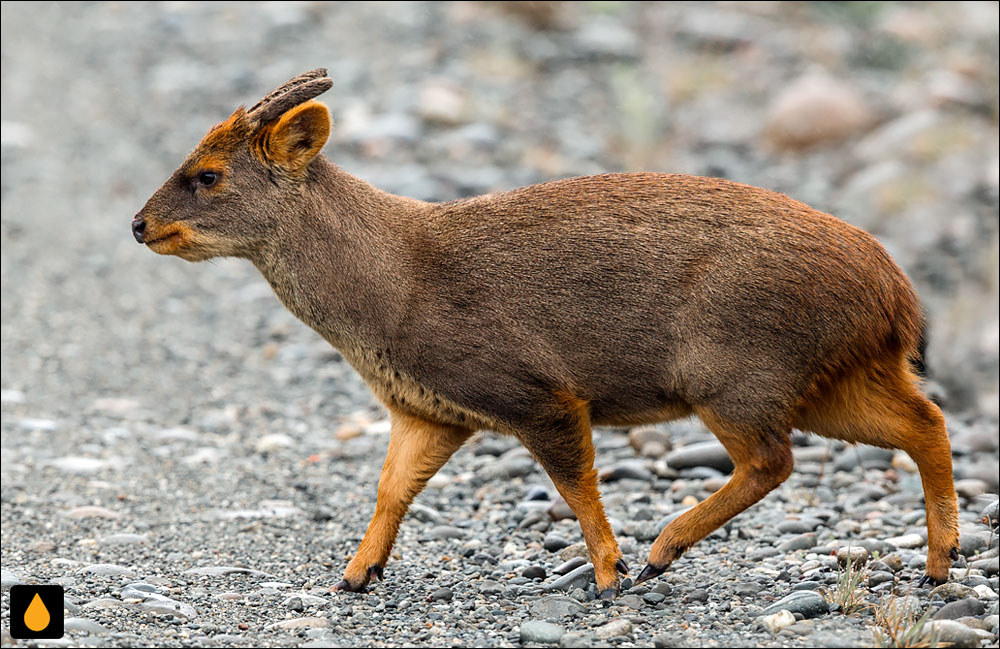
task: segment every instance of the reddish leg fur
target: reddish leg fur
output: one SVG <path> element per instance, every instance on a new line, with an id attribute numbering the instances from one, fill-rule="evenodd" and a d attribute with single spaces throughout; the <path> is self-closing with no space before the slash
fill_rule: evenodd
<path id="1" fill-rule="evenodd" d="M 779 485 L 790 475 L 793 464 L 788 425 L 778 426 L 771 430 L 756 430 L 728 420 L 705 408 L 695 408 L 696 413 L 726 448 L 735 466 L 734 474 L 724 487 L 667 526 L 653 544 L 647 565 L 637 579 L 636 584 L 659 575 L 690 546 L 706 536 L 733 517 L 754 504 Z"/>
<path id="2" fill-rule="evenodd" d="M 379 482 L 376 510 L 361 544 L 346 569 L 343 579 L 333 590 L 361 591 L 373 577 L 380 577 L 388 559 L 401 522 L 412 501 L 422 490 L 429 478 L 433 476 L 471 435 L 470 429 L 436 423 L 391 409 L 391 439 Z"/>
<path id="3" fill-rule="evenodd" d="M 947 580 L 952 559 L 957 559 L 958 539 L 958 505 L 953 481 L 950 443 L 942 414 L 939 408 L 923 396 L 917 388 L 917 380 L 904 360 L 872 365 L 866 372 L 859 372 L 825 389 L 826 398 L 801 413 L 797 426 L 824 436 L 852 442 L 906 451 L 917 464 L 923 485 L 928 533 L 928 553 L 926 577 L 940 584 Z"/>

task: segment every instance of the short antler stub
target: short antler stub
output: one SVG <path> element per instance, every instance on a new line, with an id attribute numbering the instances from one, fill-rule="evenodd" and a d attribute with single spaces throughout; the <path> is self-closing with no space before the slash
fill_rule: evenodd
<path id="1" fill-rule="evenodd" d="M 333 81 L 327 75 L 327 69 L 319 68 L 299 75 L 280 86 L 268 94 L 250 109 L 248 117 L 253 127 L 258 128 L 270 121 L 279 117 L 288 110 L 323 93 L 333 85 Z"/>

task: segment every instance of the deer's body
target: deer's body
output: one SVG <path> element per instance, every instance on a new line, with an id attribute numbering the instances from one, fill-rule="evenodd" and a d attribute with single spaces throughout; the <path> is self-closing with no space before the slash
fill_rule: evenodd
<path id="1" fill-rule="evenodd" d="M 845 440 L 907 450 L 920 467 L 928 508 L 928 577 L 944 581 L 957 543 L 957 508 L 950 470 L 950 448 L 940 411 L 919 393 L 911 366 L 923 327 L 917 298 L 905 275 L 872 236 L 781 194 L 721 180 L 664 174 L 614 174 L 576 178 L 438 205 L 385 194 L 317 156 L 329 130 L 327 109 L 313 102 L 277 110 L 281 89 L 257 121 L 239 112 L 209 136 L 140 214 L 140 241 L 148 224 L 156 233 L 149 246 L 194 260 L 223 253 L 247 257 L 257 266 L 289 309 L 341 351 L 391 411 L 393 431 L 373 521 L 339 588 L 357 590 L 382 572 L 405 509 L 427 480 L 474 431 L 488 428 L 517 436 L 542 464 L 580 520 L 602 594 L 614 594 L 624 565 L 597 494 L 590 426 L 652 423 L 697 414 L 727 448 L 737 469 L 728 485 L 666 528 L 656 541 L 640 581 L 657 575 L 686 548 L 778 486 L 792 469 L 789 432 L 794 427 Z M 165 214 L 179 198 L 172 182 L 205 204 L 184 207 L 180 217 Z M 269 203 L 245 205 L 242 196 L 276 189 L 282 193 Z M 315 73 L 286 92 L 290 96 L 317 83 Z M 239 228 L 237 209 L 251 210 L 251 223 Z M 203 182 L 207 167 L 217 170 L 219 178 Z"/>

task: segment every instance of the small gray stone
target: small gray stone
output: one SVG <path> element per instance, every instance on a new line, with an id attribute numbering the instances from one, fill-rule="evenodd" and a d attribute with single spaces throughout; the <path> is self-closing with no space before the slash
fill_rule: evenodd
<path id="1" fill-rule="evenodd" d="M 479 592 L 484 595 L 499 595 L 503 593 L 503 587 L 496 581 L 489 579 L 483 579 L 478 584 Z"/>
<path id="2" fill-rule="evenodd" d="M 980 644 L 979 634 L 973 629 L 956 621 L 950 620 L 936 620 L 930 623 L 930 628 L 937 634 L 939 643 L 944 646 L 949 646 L 959 648 L 978 648 Z"/>
<path id="3" fill-rule="evenodd" d="M 520 629 L 520 637 L 522 644 L 533 644 L 537 643 L 546 644 L 551 644 L 558 643 L 561 637 L 566 633 L 565 629 L 557 625 L 543 621 L 531 620 L 521 624 Z"/>
<path id="4" fill-rule="evenodd" d="M 653 477 L 653 473 L 645 466 L 645 461 L 639 460 L 624 460 L 617 463 L 608 470 L 601 473 L 601 477 L 604 481 L 611 482 L 619 480 L 628 479 L 643 481 L 650 481 Z"/>
<path id="5" fill-rule="evenodd" d="M 709 598 L 709 593 L 704 589 L 696 588 L 689 592 L 683 599 L 684 602 L 707 602 Z"/>
<path id="6" fill-rule="evenodd" d="M 122 566 L 114 564 L 92 564 L 78 569 L 77 574 L 88 574 L 102 576 L 133 576 L 134 572 L 132 569 Z"/>
<path id="7" fill-rule="evenodd" d="M 460 539 L 466 537 L 466 532 L 456 527 L 445 525 L 438 525 L 434 527 L 427 533 L 430 538 L 437 540 L 441 540 Z"/>
<path id="8" fill-rule="evenodd" d="M 777 547 L 778 552 L 786 553 L 801 550 L 805 550 L 816 546 L 817 540 L 816 534 L 812 532 L 804 533 L 782 542 Z"/>
<path id="9" fill-rule="evenodd" d="M 552 573 L 559 575 L 564 575 L 581 566 L 585 565 L 587 561 L 585 558 L 577 556 L 569 559 L 555 568 Z"/>
<path id="10" fill-rule="evenodd" d="M 771 615 L 781 610 L 786 609 L 793 613 L 801 613 L 806 619 L 825 614 L 829 611 L 829 605 L 821 594 L 811 591 L 795 591 L 766 607 L 758 615 Z"/>
<path id="11" fill-rule="evenodd" d="M 631 635 L 633 628 L 629 620 L 619 618 L 611 621 L 597 628 L 595 632 L 598 637 L 606 640 L 614 637 Z"/>
<path id="12" fill-rule="evenodd" d="M 546 576 L 546 572 L 543 567 L 535 565 L 531 565 L 522 569 L 521 576 L 530 579 L 544 579 Z"/>
<path id="13" fill-rule="evenodd" d="M 560 497 L 553 501 L 547 510 L 553 521 L 568 520 L 576 520 L 576 516 L 565 500 Z"/>
<path id="14" fill-rule="evenodd" d="M 568 633 L 563 635 L 559 642 L 560 647 L 571 649 L 579 649 L 592 646 L 590 642 L 586 637 L 576 634 Z"/>
<path id="15" fill-rule="evenodd" d="M 701 466 L 708 466 L 729 474 L 733 469 L 732 461 L 722 444 L 716 441 L 709 441 L 688 445 L 670 452 L 667 456 L 666 461 L 668 466 L 677 470 Z"/>
<path id="16" fill-rule="evenodd" d="M 939 620 L 956 620 L 963 617 L 970 616 L 979 616 L 985 614 L 985 607 L 979 600 L 973 597 L 969 597 L 964 599 L 953 601 L 946 604 L 933 615 L 934 619 Z"/>
<path id="17" fill-rule="evenodd" d="M 752 582 L 739 582 L 734 586 L 733 591 L 735 595 L 742 597 L 747 597 L 755 595 L 764 589 L 762 585 Z"/>
<path id="18" fill-rule="evenodd" d="M 651 605 L 655 605 L 665 600 L 665 595 L 655 592 L 650 592 L 643 595 L 642 597 L 645 602 Z"/>
<path id="19" fill-rule="evenodd" d="M 575 588 L 582 588 L 586 589 L 594 580 L 594 568 L 592 564 L 587 563 L 558 578 L 546 586 L 547 590 L 558 590 L 569 591 Z"/>
<path id="20" fill-rule="evenodd" d="M 64 631 L 69 632 L 86 633 L 95 635 L 99 635 L 109 633 L 109 629 L 94 621 L 86 618 L 72 617 L 64 619 Z"/>
<path id="21" fill-rule="evenodd" d="M 939 597 L 947 602 L 957 600 L 968 598 L 975 598 L 977 594 L 974 589 L 964 585 L 953 582 L 949 582 L 934 588 L 930 593 L 930 597 Z"/>
<path id="22" fill-rule="evenodd" d="M 546 535 L 543 541 L 543 547 L 550 552 L 556 552 L 571 545 L 571 542 L 559 535 L 553 532 Z"/>
<path id="23" fill-rule="evenodd" d="M 186 575 L 210 576 L 214 577 L 219 576 L 225 576 L 233 574 L 245 574 L 262 577 L 273 578 L 273 575 L 257 570 L 242 567 L 232 566 L 202 566 L 186 570 L 181 574 Z"/>
<path id="24" fill-rule="evenodd" d="M 23 579 L 15 572 L 7 570 L 2 570 L 0 573 L 0 585 L 2 585 L 2 589 L 6 590 L 16 585 L 20 585 L 24 583 Z"/>
<path id="25" fill-rule="evenodd" d="M 118 534 L 114 534 L 102 537 L 98 539 L 98 544 L 105 546 L 128 545 L 136 545 L 148 543 L 148 536 L 144 534 L 135 534 L 122 533 Z"/>
<path id="26" fill-rule="evenodd" d="M 959 550 L 962 555 L 966 557 L 970 557 L 989 548 L 992 537 L 991 532 L 987 531 L 981 532 L 967 532 L 960 534 L 959 541 L 960 546 Z"/>
<path id="27" fill-rule="evenodd" d="M 638 610 L 644 608 L 645 603 L 642 597 L 632 594 L 627 594 L 618 598 L 615 602 L 615 604 Z"/>
<path id="28" fill-rule="evenodd" d="M 437 524 L 441 522 L 441 515 L 434 509 L 420 503 L 414 503 L 409 506 L 408 515 L 422 522 L 433 523 Z"/>
<path id="29" fill-rule="evenodd" d="M 453 598 L 453 592 L 448 588 L 441 587 L 435 590 L 429 597 L 430 601 L 451 601 Z"/>
<path id="30" fill-rule="evenodd" d="M 566 596 L 549 595 L 534 601 L 529 606 L 529 610 L 532 616 L 545 619 L 558 619 L 563 617 L 581 615 L 586 612 L 586 608 L 576 600 Z"/>
<path id="31" fill-rule="evenodd" d="M 585 543 L 581 542 L 570 545 L 560 550 L 559 555 L 563 561 L 567 561 L 575 557 L 589 559 L 590 555 Z"/>
<path id="32" fill-rule="evenodd" d="M 996 576 L 1000 571 L 1000 558 L 994 556 L 993 558 L 981 559 L 970 562 L 969 565 L 972 568 L 982 570 L 985 575 L 989 577 Z"/>
<path id="33" fill-rule="evenodd" d="M 980 514 L 981 522 L 989 526 L 994 527 L 998 526 L 998 509 L 1000 509 L 1000 501 L 994 501 L 985 507 Z"/>

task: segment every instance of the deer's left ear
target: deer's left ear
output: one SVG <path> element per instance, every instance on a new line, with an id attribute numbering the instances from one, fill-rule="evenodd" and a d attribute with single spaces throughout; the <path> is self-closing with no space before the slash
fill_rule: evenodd
<path id="1" fill-rule="evenodd" d="M 287 111 L 274 123 L 265 127 L 258 136 L 260 151 L 267 162 L 294 174 L 302 173 L 327 141 L 331 127 L 331 119 L 329 109 L 323 104 L 316 101 L 309 101 Z"/>

